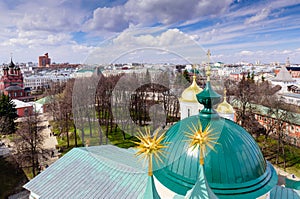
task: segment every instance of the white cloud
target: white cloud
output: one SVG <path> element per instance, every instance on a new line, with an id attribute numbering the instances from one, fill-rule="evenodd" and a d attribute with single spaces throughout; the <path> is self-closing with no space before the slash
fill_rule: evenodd
<path id="1" fill-rule="evenodd" d="M 126 55 L 127 60 L 133 60 L 129 57 L 136 55 L 135 51 L 139 51 L 139 57 L 149 60 L 152 59 L 152 62 L 161 62 L 163 56 L 157 57 L 157 55 L 164 55 L 171 54 L 179 60 L 181 60 L 181 62 L 200 63 L 206 58 L 206 53 L 190 36 L 185 34 L 177 29 L 168 29 L 163 31 L 153 32 L 152 27 L 147 29 L 138 30 L 134 29 L 129 29 L 123 32 L 115 38 L 109 40 L 92 53 L 90 55 L 87 60 L 87 63 L 111 63 Z M 144 50 L 146 51 L 143 57 L 140 53 Z M 135 60 L 138 61 L 144 61 L 142 60 Z"/>
<path id="2" fill-rule="evenodd" d="M 284 50 L 283 49 L 282 54 L 289 54 L 293 51 L 289 50 Z"/>
<path id="3" fill-rule="evenodd" d="M 12 46 L 16 47 L 21 46 L 27 46 L 29 47 L 34 45 L 35 46 L 60 45 L 72 42 L 71 40 L 71 36 L 68 34 L 63 33 L 51 34 L 47 33 L 43 31 L 20 31 L 16 36 L 1 43 L 0 45 L 5 46 Z"/>
<path id="4" fill-rule="evenodd" d="M 271 11 L 269 8 L 265 8 L 263 9 L 258 13 L 254 16 L 251 17 L 246 20 L 245 19 L 245 24 L 249 24 L 261 21 L 267 18 L 269 15 Z"/>
<path id="5" fill-rule="evenodd" d="M 300 51 L 297 51 L 297 49 L 288 49 L 284 50 L 266 50 L 250 51 L 244 50 L 237 53 L 230 52 L 223 54 L 219 54 L 213 55 L 214 60 L 217 61 L 221 61 L 227 63 L 234 63 L 244 61 L 251 63 L 254 63 L 259 60 L 263 63 L 267 63 L 276 62 L 285 63 L 285 62 L 288 56 L 292 64 L 293 63 L 297 63 L 298 58 L 300 54 Z"/>
<path id="6" fill-rule="evenodd" d="M 114 31 L 119 32 L 129 27 L 129 22 L 124 15 L 125 11 L 124 7 L 120 6 L 116 6 L 118 7 L 114 7 L 108 8 L 107 7 L 101 8 L 97 8 L 93 13 L 93 17 L 89 20 L 88 20 L 84 26 L 89 30 L 106 30 L 114 32 Z"/>
<path id="7" fill-rule="evenodd" d="M 237 54 L 239 55 L 246 56 L 250 56 L 254 54 L 254 52 L 245 50 L 242 51 Z"/>
<path id="8" fill-rule="evenodd" d="M 206 16 L 217 15 L 227 10 L 229 6 L 232 2 L 232 0 L 219 0 L 218 3 L 208 0 L 189 0 L 191 1 L 179 0 L 174 1 L 172 0 L 129 0 L 123 5 L 107 8 L 98 8 L 94 11 L 93 16 L 84 26 L 90 30 L 101 30 L 115 31 L 119 32 L 130 26 L 130 24 L 137 25 L 146 25 L 161 24 L 168 25 L 176 23 L 181 23 L 185 21 Z"/>

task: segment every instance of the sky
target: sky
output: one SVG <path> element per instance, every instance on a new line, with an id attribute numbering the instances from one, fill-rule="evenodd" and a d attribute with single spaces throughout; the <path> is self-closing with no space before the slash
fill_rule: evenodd
<path id="1" fill-rule="evenodd" d="M 291 63 L 300 63 L 300 0 L 164 0 L 42 0 L 0 0 L 0 63 L 8 63 L 12 54 L 14 62 L 37 62 L 38 56 L 48 53 L 54 63 L 93 63 L 98 64 L 116 62 L 156 62 L 178 62 L 178 57 L 189 62 L 200 62 L 205 60 L 206 50 L 210 49 L 213 61 L 220 61 L 226 63 L 249 62 L 254 63 L 258 61 L 263 63 L 278 62 L 284 63 L 288 56 Z"/>

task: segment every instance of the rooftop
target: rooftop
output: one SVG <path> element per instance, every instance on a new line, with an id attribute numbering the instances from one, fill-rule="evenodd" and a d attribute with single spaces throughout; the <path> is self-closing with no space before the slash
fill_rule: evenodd
<path id="1" fill-rule="evenodd" d="M 289 72 L 285 66 L 282 66 L 279 72 L 275 78 L 274 77 L 272 81 L 287 82 L 294 82 L 297 80 L 294 80 Z"/>
<path id="2" fill-rule="evenodd" d="M 49 199 L 64 198 L 70 198 L 74 199 L 78 198 L 103 198 L 104 196 L 107 198 L 141 198 L 145 190 L 147 182 L 147 174 L 141 164 L 134 155 L 134 151 L 130 149 L 123 149 L 110 145 L 105 145 L 103 146 L 96 146 L 85 148 L 74 148 L 69 152 L 36 177 L 26 184 L 24 186 L 25 189 L 29 190 L 38 195 L 41 199 L 45 198 Z"/>

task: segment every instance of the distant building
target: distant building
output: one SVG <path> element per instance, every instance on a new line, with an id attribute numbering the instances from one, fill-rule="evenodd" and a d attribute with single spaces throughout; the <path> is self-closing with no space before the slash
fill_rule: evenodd
<path id="1" fill-rule="evenodd" d="M 27 116 L 32 114 L 33 110 L 33 105 L 29 103 L 24 102 L 16 99 L 13 99 L 12 102 L 16 105 L 15 108 L 17 109 L 17 113 L 19 117 L 22 117 Z"/>
<path id="2" fill-rule="evenodd" d="M 284 102 L 289 104 L 293 104 L 299 106 L 300 106 L 300 93 L 295 93 L 289 92 L 287 93 L 283 93 L 279 94 L 279 95 Z"/>
<path id="3" fill-rule="evenodd" d="M 271 83 L 274 85 L 279 85 L 283 88 L 279 91 L 282 93 L 287 92 L 289 84 L 290 85 L 292 85 L 297 81 L 293 79 L 291 74 L 289 72 L 285 66 L 282 66 L 280 70 L 277 74 L 275 78 L 271 79 Z"/>
<path id="4" fill-rule="evenodd" d="M 49 75 L 43 75 L 45 76 L 38 75 L 34 75 L 26 77 L 25 75 L 24 80 L 24 85 L 32 90 L 37 90 L 50 88 L 51 87 L 51 83 L 59 83 L 61 84 L 68 81 L 71 77 L 70 76 L 58 75 L 51 74 Z"/>
<path id="5" fill-rule="evenodd" d="M 288 113 L 292 116 L 287 119 L 284 120 L 285 131 L 285 135 L 284 139 L 289 143 L 298 147 L 300 147 L 300 114 L 298 113 L 290 112 Z M 250 104 L 253 109 L 253 113 L 255 118 L 262 126 L 267 127 L 267 125 L 274 125 L 277 123 L 277 119 L 275 114 L 270 114 L 270 108 L 262 105 L 256 104 Z M 231 102 L 236 110 L 240 109 L 240 105 L 241 105 L 239 101 L 235 99 Z M 276 138 L 276 131 L 274 130 L 270 135 Z"/>
<path id="6" fill-rule="evenodd" d="M 300 67 L 286 67 L 288 71 L 289 71 L 293 78 L 300 78 Z"/>
<path id="7" fill-rule="evenodd" d="M 23 76 L 19 67 L 14 64 L 12 60 L 11 61 L 8 65 L 7 65 L 3 67 L 3 73 L 0 79 L 0 92 L 4 93 L 4 94 L 9 96 L 12 99 L 19 99 L 24 98 L 30 94 L 30 92 L 24 89 L 23 80 Z"/>
<path id="8" fill-rule="evenodd" d="M 48 55 L 48 53 L 46 53 L 42 56 L 39 56 L 38 65 L 39 67 L 43 67 L 50 66 L 51 62 L 51 60 Z"/>

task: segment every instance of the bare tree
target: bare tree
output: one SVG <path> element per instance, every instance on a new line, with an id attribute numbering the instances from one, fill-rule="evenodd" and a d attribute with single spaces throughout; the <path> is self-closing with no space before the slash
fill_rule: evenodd
<path id="1" fill-rule="evenodd" d="M 251 133 L 253 132 L 253 122 L 254 122 L 253 118 L 254 114 L 253 112 L 255 108 L 252 103 L 255 102 L 255 98 L 257 98 L 257 87 L 254 82 L 250 79 L 251 80 L 247 79 L 243 78 L 237 85 L 231 93 L 235 93 L 235 97 L 239 102 L 239 107 L 236 112 L 236 119 L 237 123 L 238 123 Z"/>
<path id="2" fill-rule="evenodd" d="M 99 140 L 95 139 L 96 135 L 101 134 L 101 131 L 97 122 L 96 115 L 95 98 L 97 89 L 98 81 L 103 77 L 95 74 L 91 77 L 78 78 L 74 83 L 72 98 L 72 106 L 73 118 L 77 129 L 81 130 L 81 140 L 83 145 L 88 140 L 84 139 L 87 137 L 91 145 L 95 144 L 99 144 Z M 86 128 L 88 128 L 88 134 L 86 134 Z"/>
<path id="3" fill-rule="evenodd" d="M 32 113 L 31 115 L 25 118 L 23 122 L 21 122 L 17 131 L 16 136 L 14 140 L 16 147 L 16 159 L 19 164 L 22 168 L 31 168 L 32 174 L 34 176 L 36 176 L 40 170 L 41 162 L 49 157 L 49 153 L 42 148 L 44 140 L 44 136 L 42 135 L 42 131 L 46 126 L 41 126 L 41 122 L 39 118 L 37 113 Z"/>
<path id="4" fill-rule="evenodd" d="M 277 138 L 277 147 L 276 160 L 276 164 L 280 163 L 279 162 L 279 155 L 281 154 L 283 157 L 283 166 L 285 170 L 286 166 L 286 155 L 285 150 L 286 140 L 287 130 L 286 132 L 287 123 L 293 116 L 293 114 L 288 110 L 283 102 L 278 99 L 274 98 L 268 113 L 269 118 L 272 118 L 274 126 L 274 130 L 276 138 Z"/>

